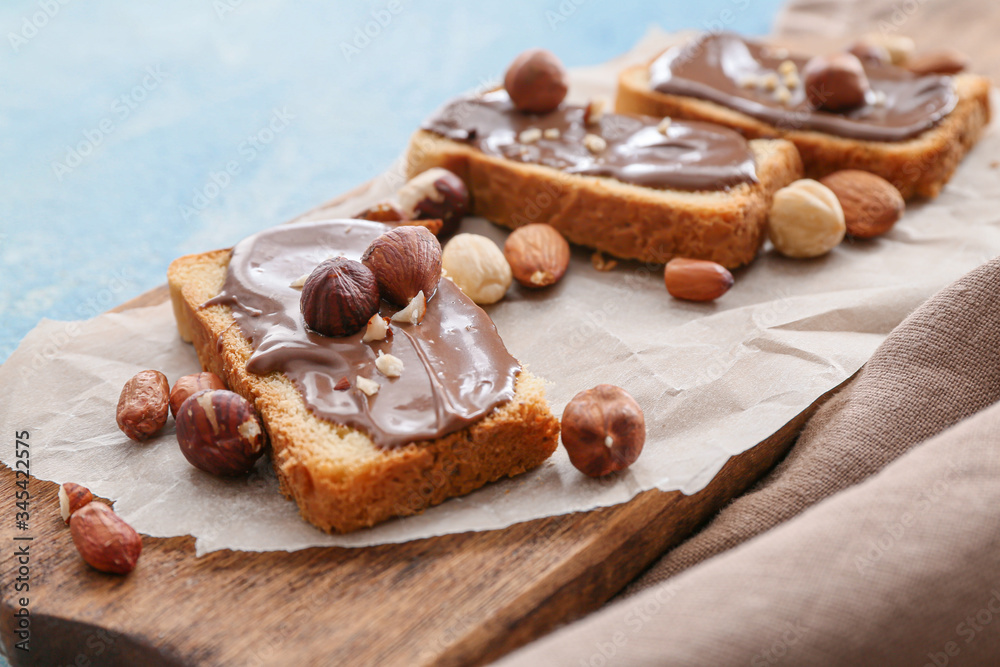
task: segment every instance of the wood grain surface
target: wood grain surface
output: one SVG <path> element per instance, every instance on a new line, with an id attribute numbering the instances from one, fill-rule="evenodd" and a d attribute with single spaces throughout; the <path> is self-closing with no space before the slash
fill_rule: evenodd
<path id="1" fill-rule="evenodd" d="M 465 665 L 484 664 L 602 605 L 663 553 L 705 522 L 727 501 L 750 486 L 786 452 L 815 405 L 760 445 L 730 460 L 709 486 L 695 496 L 651 491 L 617 507 L 523 523 L 504 530 L 456 535 L 363 549 L 316 548 L 295 552 L 250 553 L 223 551 L 195 558 L 193 537 L 146 538 L 138 568 L 126 578 L 100 574 L 83 564 L 58 513 L 56 484 L 31 479 L 33 540 L 31 544 L 31 652 L 13 651 L 16 561 L 13 557 L 11 503 L 3 502 L 0 633 L 12 664 L 53 665 L 274 665 Z M 997 5 L 961 0 L 924 0 L 918 13 L 908 17 L 904 30 L 937 46 L 961 45 L 988 73 L 997 74 L 996 46 L 989 31 L 996 26 Z M 792 3 L 779 22 L 788 29 L 778 40 L 793 44 L 802 40 L 801 25 L 819 25 L 832 43 L 855 31 L 868 29 L 897 2 L 806 0 Z M 168 295 L 162 286 L 118 309 L 161 303 Z M 13 471 L 1 468 L 0 499 L 14 497 Z M 995 18 L 990 24 L 968 18 L 987 11 Z"/>

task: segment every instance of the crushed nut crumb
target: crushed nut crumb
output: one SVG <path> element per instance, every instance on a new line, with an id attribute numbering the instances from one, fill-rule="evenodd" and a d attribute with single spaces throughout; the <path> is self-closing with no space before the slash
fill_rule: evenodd
<path id="1" fill-rule="evenodd" d="M 589 133 L 585 135 L 583 142 L 584 146 L 592 153 L 598 153 L 604 151 L 607 147 L 607 142 L 601 137 L 597 135 Z"/>
<path id="2" fill-rule="evenodd" d="M 310 274 L 305 274 L 294 280 L 289 286 L 294 289 L 302 289 Z"/>
<path id="3" fill-rule="evenodd" d="M 797 67 L 794 62 L 788 60 L 784 60 L 777 69 L 779 73 L 787 75 L 788 74 L 797 72 Z"/>
<path id="4" fill-rule="evenodd" d="M 595 125 L 599 123 L 604 114 L 604 111 L 607 105 L 607 99 L 600 97 L 591 100 L 586 107 L 584 114 L 584 121 L 585 125 Z"/>
<path id="5" fill-rule="evenodd" d="M 800 79 L 798 75 L 794 73 L 788 73 L 783 78 L 783 82 L 785 86 L 790 89 L 795 89 L 800 83 Z"/>
<path id="6" fill-rule="evenodd" d="M 543 131 L 543 137 L 546 139 L 556 139 L 560 138 L 560 130 L 557 128 L 549 128 Z"/>
<path id="7" fill-rule="evenodd" d="M 657 126 L 657 130 L 662 134 L 666 135 L 671 124 L 671 118 L 667 117 L 664 117 Z"/>
<path id="8" fill-rule="evenodd" d="M 542 131 L 537 128 L 530 128 L 521 132 L 518 137 L 518 141 L 523 144 L 530 144 L 536 142 L 542 138 Z"/>
<path id="9" fill-rule="evenodd" d="M 379 382 L 360 376 L 356 376 L 356 384 L 357 388 L 368 396 L 372 396 L 378 392 L 380 388 Z"/>
<path id="10" fill-rule="evenodd" d="M 617 266 L 617 261 L 606 259 L 601 251 L 597 251 L 592 254 L 591 259 L 592 264 L 596 270 L 604 272 L 610 271 Z"/>
<path id="11" fill-rule="evenodd" d="M 779 87 L 775 92 L 775 97 L 778 102 L 782 104 L 786 104 L 790 101 L 791 97 L 791 93 L 787 88 L 783 87 Z"/>
<path id="12" fill-rule="evenodd" d="M 384 375 L 391 378 L 400 376 L 404 367 L 402 360 L 392 354 L 386 355 L 379 349 L 375 364 L 376 368 Z"/>
<path id="13" fill-rule="evenodd" d="M 777 75 L 773 73 L 769 73 L 760 78 L 760 83 L 761 87 L 768 91 L 772 91 L 777 88 L 779 83 Z"/>

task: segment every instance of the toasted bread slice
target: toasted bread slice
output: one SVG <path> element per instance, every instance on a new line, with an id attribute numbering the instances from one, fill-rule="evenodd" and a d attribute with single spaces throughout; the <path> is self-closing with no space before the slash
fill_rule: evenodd
<path id="1" fill-rule="evenodd" d="M 744 183 L 719 191 L 691 191 L 656 189 L 622 182 L 611 178 L 569 174 L 554 168 L 490 156 L 466 144 L 420 129 L 411 138 L 407 159 L 409 178 L 433 167 L 443 167 L 457 173 L 469 187 L 474 213 L 511 229 L 536 221 L 551 224 L 570 241 L 622 258 L 661 264 L 676 256 L 711 260 L 733 269 L 753 260 L 764 240 L 767 215 L 774 191 L 802 176 L 802 164 L 794 145 L 782 140 L 763 140 L 751 142 L 756 164 L 758 183 Z"/>
<path id="2" fill-rule="evenodd" d="M 956 77 L 958 100 L 956 107 L 936 126 L 911 139 L 897 142 L 867 141 L 840 137 L 820 132 L 780 128 L 711 101 L 662 93 L 650 88 L 648 65 L 638 65 L 625 69 L 619 76 L 616 104 L 617 112 L 713 122 L 737 130 L 749 138 L 782 137 L 793 142 L 800 152 L 807 177 L 818 178 L 842 169 L 859 169 L 874 173 L 894 184 L 905 198 L 937 196 L 944 184 L 949 180 L 962 159 L 979 138 L 990 120 L 989 81 L 983 77 L 965 74 Z"/>
<path id="3" fill-rule="evenodd" d="M 325 531 L 343 533 L 374 525 L 393 516 L 412 515 L 454 496 L 465 494 L 487 483 L 537 467 L 552 454 L 558 443 L 559 425 L 546 404 L 543 381 L 522 369 L 517 379 L 514 397 L 471 426 L 432 441 L 417 442 L 395 449 L 381 449 L 363 432 L 317 418 L 308 410 L 297 387 L 280 371 L 261 376 L 245 370 L 253 349 L 236 324 L 229 306 L 198 307 L 218 294 L 224 282 L 230 255 L 228 249 L 177 258 L 169 267 L 168 280 L 173 307 L 182 339 L 193 343 L 203 368 L 221 376 L 229 388 L 251 401 L 261 415 L 270 438 L 272 462 L 285 495 L 296 502 L 303 518 Z"/>

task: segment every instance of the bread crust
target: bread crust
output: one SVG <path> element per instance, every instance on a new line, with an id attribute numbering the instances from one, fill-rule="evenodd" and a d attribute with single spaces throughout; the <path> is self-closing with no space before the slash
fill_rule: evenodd
<path id="1" fill-rule="evenodd" d="M 252 350 L 236 323 L 228 306 L 199 307 L 219 292 L 225 277 L 231 251 L 221 250 L 178 258 L 168 269 L 168 284 L 181 337 L 194 345 L 203 369 L 217 373 L 231 389 L 251 401 L 261 415 L 270 439 L 271 459 L 285 496 L 295 501 L 303 518 L 324 531 L 343 533 L 374 525 L 391 517 L 416 514 L 451 497 L 465 494 L 501 477 L 517 475 L 540 465 L 556 450 L 560 426 L 545 402 L 543 381 L 523 369 L 517 379 L 515 397 L 469 427 L 435 440 L 418 442 L 394 449 L 380 449 L 362 432 L 314 417 L 291 380 L 278 371 L 260 377 L 245 370 Z"/>
<path id="2" fill-rule="evenodd" d="M 990 119 L 989 80 L 978 75 L 964 74 L 956 76 L 956 87 L 959 99 L 955 109 L 936 126 L 911 139 L 898 142 L 885 142 L 851 139 L 813 131 L 777 127 L 711 101 L 662 93 L 649 87 L 648 64 L 626 68 L 619 76 L 616 103 L 617 112 L 713 122 L 737 130 L 749 138 L 780 137 L 790 140 L 799 150 L 807 177 L 818 178 L 842 169 L 860 169 L 877 174 L 895 185 L 906 199 L 937 196 L 964 157 L 981 136 Z"/>
<path id="3" fill-rule="evenodd" d="M 676 256 L 713 260 L 731 269 L 752 262 L 765 238 L 766 218 L 774 191 L 802 176 L 802 165 L 794 145 L 782 140 L 765 140 L 750 142 L 757 164 L 758 183 L 737 185 L 727 191 L 699 191 L 661 190 L 624 183 L 611 178 L 569 174 L 553 168 L 489 156 L 468 145 L 420 129 L 412 136 L 407 155 L 408 178 L 433 167 L 444 167 L 459 175 L 469 188 L 474 213 L 511 229 L 537 221 L 552 225 L 570 241 L 619 257 L 661 264 Z"/>

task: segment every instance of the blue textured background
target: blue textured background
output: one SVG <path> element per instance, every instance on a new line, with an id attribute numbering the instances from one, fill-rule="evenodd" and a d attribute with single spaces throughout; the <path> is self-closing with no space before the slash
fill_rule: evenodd
<path id="1" fill-rule="evenodd" d="M 254 231 L 281 222 L 382 172 L 402 149 L 415 125 L 445 99 L 499 75 L 520 49 L 547 46 L 571 66 L 599 63 L 628 49 L 654 23 L 668 29 L 725 27 L 753 34 L 766 33 L 781 0 L 703 0 L 699 2 L 624 3 L 593 0 L 416 3 L 411 0 L 330 3 L 313 0 L 174 0 L 170 3 L 74 2 L 67 0 L 4 1 L 0 7 L 0 165 L 0 362 L 40 318 L 75 319 L 90 317 L 164 282 L 168 262 L 182 254 L 228 246 Z M 343 51 L 380 13 L 385 26 L 352 54 Z M 222 175 L 228 163 L 240 169 L 236 175 Z"/>

